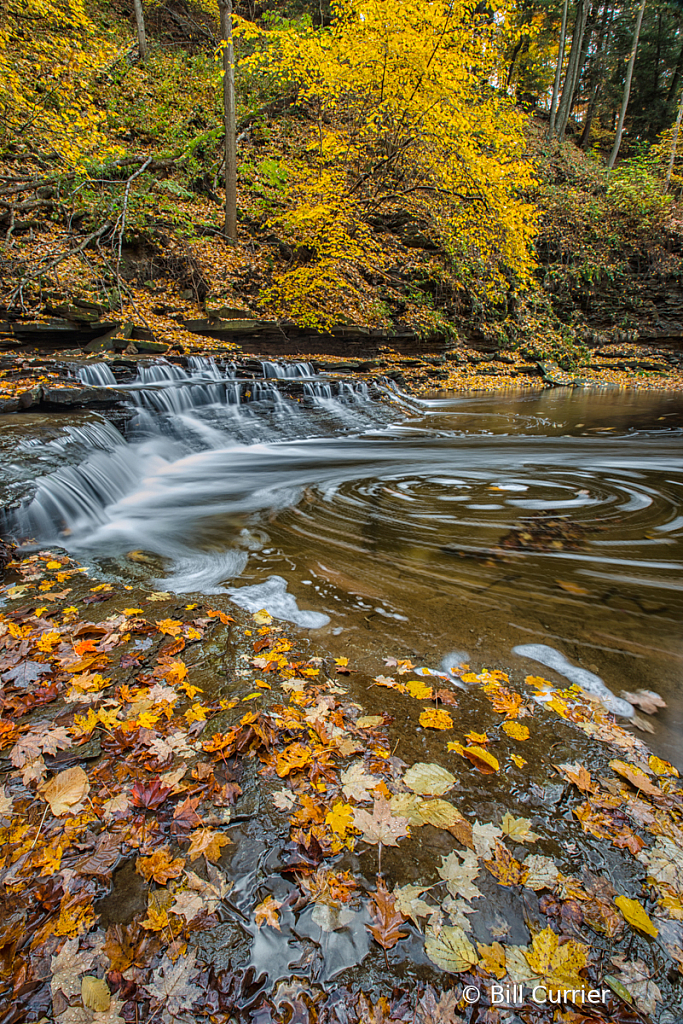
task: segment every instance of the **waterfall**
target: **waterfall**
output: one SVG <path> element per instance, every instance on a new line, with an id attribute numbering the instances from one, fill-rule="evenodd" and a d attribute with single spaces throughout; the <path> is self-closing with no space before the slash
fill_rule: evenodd
<path id="1" fill-rule="evenodd" d="M 262 373 L 265 378 L 287 379 L 304 378 L 312 377 L 315 375 L 312 365 L 306 362 L 292 363 L 275 363 L 267 361 L 261 361 Z"/>
<path id="2" fill-rule="evenodd" d="M 92 386 L 103 386 L 116 385 L 117 381 L 107 363 L 96 363 L 91 365 L 80 367 L 78 371 L 78 379 L 84 384 Z"/>
<path id="3" fill-rule="evenodd" d="M 164 360 L 159 361 L 147 366 L 141 365 L 138 366 L 137 380 L 140 384 L 161 384 L 189 380 L 188 375 L 182 367 L 169 363 Z"/>

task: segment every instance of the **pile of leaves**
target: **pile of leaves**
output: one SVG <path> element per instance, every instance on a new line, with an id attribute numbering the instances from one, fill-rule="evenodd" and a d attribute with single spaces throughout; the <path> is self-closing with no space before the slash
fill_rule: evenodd
<path id="1" fill-rule="evenodd" d="M 211 1020 L 433 1022 L 468 1020 L 468 992 L 480 991 L 479 1018 L 491 1024 L 510 1019 L 491 986 L 523 986 L 523 1003 L 514 1007 L 529 1022 L 666 1021 L 666 1007 L 678 1006 L 683 959 L 683 801 L 676 768 L 656 757 L 576 685 L 560 691 L 541 677 L 527 677 L 520 693 L 504 673 L 455 665 L 447 676 L 393 657 L 365 692 L 370 714 L 356 700 L 361 678 L 345 658 L 312 653 L 308 639 L 286 635 L 265 610 L 251 615 L 194 601 L 180 605 L 172 595 L 95 581 L 65 554 L 43 551 L 11 562 L 0 621 L 0 763 L 5 781 L 0 790 L 0 1003 L 3 1022 L 45 1020 L 68 1024 Z M 397 755 L 392 726 L 400 714 L 429 758 L 408 763 Z M 572 994 L 551 1008 L 529 998 L 535 985 L 551 994 L 602 988 L 603 1002 L 590 1008 Z M 547 735 L 583 754 L 583 760 L 549 760 Z M 238 865 L 257 843 L 264 852 L 247 877 Z M 206 664 L 218 650 L 228 670 L 222 681 Z M 535 795 L 539 811 L 529 818 L 518 810 Z"/>

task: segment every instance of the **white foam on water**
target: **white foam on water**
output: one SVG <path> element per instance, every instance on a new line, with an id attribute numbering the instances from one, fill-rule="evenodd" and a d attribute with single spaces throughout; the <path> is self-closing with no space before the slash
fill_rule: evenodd
<path id="1" fill-rule="evenodd" d="M 267 578 L 264 582 L 248 587 L 230 588 L 226 591 L 237 605 L 253 613 L 264 609 L 275 618 L 291 621 L 304 628 L 317 629 L 330 623 L 330 617 L 324 613 L 300 609 L 294 596 L 287 592 L 287 581 L 280 576 L 274 575 Z"/>
<path id="2" fill-rule="evenodd" d="M 514 646 L 512 653 L 520 656 L 529 658 L 557 672 L 592 695 L 598 697 L 609 711 L 620 716 L 631 718 L 634 714 L 634 707 L 626 701 L 615 696 L 600 677 L 589 671 L 574 665 L 566 659 L 564 655 L 548 645 L 536 644 Z"/>

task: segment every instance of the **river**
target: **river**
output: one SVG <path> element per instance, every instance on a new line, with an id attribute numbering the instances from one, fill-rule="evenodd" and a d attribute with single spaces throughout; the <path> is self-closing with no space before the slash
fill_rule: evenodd
<path id="1" fill-rule="evenodd" d="M 196 358 L 186 370 L 162 362 L 146 367 L 128 385 L 132 410 L 115 425 L 98 413 L 23 414 L 3 417 L 1 436 L 3 494 L 13 498 L 34 481 L 33 497 L 9 515 L 6 529 L 17 537 L 63 546 L 114 579 L 185 594 L 227 593 L 250 611 L 262 607 L 307 629 L 337 655 L 351 654 L 361 668 L 393 656 L 436 666 L 451 654 L 473 667 L 509 668 L 513 680 L 532 672 L 566 684 L 566 663 L 599 677 L 614 695 L 643 688 L 659 692 L 669 706 L 649 720 L 655 731 L 647 740 L 656 752 L 682 767 L 681 637 L 683 536 L 683 404 L 676 394 L 574 388 L 421 399 L 401 395 L 389 387 L 369 391 L 364 382 L 314 376 L 310 366 L 264 363 L 259 381 L 235 380 L 234 369 Z M 116 384 L 109 368 L 90 365 L 79 371 L 87 383 Z M 286 376 L 300 385 L 296 396 L 284 396 L 275 384 Z"/>

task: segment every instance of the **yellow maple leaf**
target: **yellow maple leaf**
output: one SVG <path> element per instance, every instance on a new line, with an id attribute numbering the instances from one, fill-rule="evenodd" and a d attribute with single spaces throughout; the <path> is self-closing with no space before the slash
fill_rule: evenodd
<path id="1" fill-rule="evenodd" d="M 426 728 L 431 728 L 439 730 L 447 730 L 453 728 L 453 721 L 450 714 L 445 710 L 429 708 L 422 711 L 419 717 L 420 725 Z"/>
<path id="2" fill-rule="evenodd" d="M 118 719 L 118 713 L 119 709 L 117 707 L 107 710 L 104 708 L 100 708 L 97 713 L 99 721 L 104 725 L 106 729 L 114 729 L 119 724 Z"/>
<path id="3" fill-rule="evenodd" d="M 230 838 L 210 828 L 206 827 L 195 830 L 190 836 L 190 846 L 188 850 L 188 856 L 192 862 L 203 854 L 209 860 L 215 863 L 220 859 L 222 847 L 233 842 Z"/>
<path id="4" fill-rule="evenodd" d="M 143 610 L 138 608 L 123 608 L 123 614 L 127 617 L 135 616 L 143 614 Z"/>
<path id="5" fill-rule="evenodd" d="M 194 722 L 206 721 L 208 713 L 208 709 L 204 708 L 201 704 L 195 703 L 192 707 L 185 711 L 184 716 L 189 725 Z"/>
<path id="6" fill-rule="evenodd" d="M 336 658 L 335 660 L 335 664 L 341 667 L 344 667 L 348 666 L 348 658 L 344 657 L 340 657 L 342 658 Z"/>
<path id="7" fill-rule="evenodd" d="M 179 620 L 174 620 L 169 618 L 162 620 L 156 620 L 157 627 L 160 632 L 174 637 L 178 636 L 182 629 L 183 623 Z"/>
<path id="8" fill-rule="evenodd" d="M 529 728 L 518 722 L 510 720 L 505 720 L 502 725 L 504 732 L 509 736 L 514 739 L 521 741 L 528 740 L 530 733 Z"/>
<path id="9" fill-rule="evenodd" d="M 46 563 L 46 569 L 55 570 L 62 569 L 62 563 L 57 561 L 50 561 Z"/>
<path id="10" fill-rule="evenodd" d="M 648 761 L 649 766 L 656 775 L 671 775 L 675 777 L 679 777 L 679 772 L 672 764 L 654 755 L 650 755 Z"/>
<path id="11" fill-rule="evenodd" d="M 520 756 L 515 754 L 510 754 L 511 759 L 518 768 L 521 768 L 528 763 L 525 759 Z"/>
<path id="12" fill-rule="evenodd" d="M 252 615 L 252 619 L 259 625 L 269 625 L 272 623 L 273 619 L 269 612 L 265 609 L 261 609 Z"/>
<path id="13" fill-rule="evenodd" d="M 144 711 L 139 714 L 135 720 L 135 723 L 142 728 L 152 729 L 161 716 L 157 713 L 150 711 Z"/>
<path id="14" fill-rule="evenodd" d="M 100 720 L 98 714 L 90 707 L 86 716 L 81 716 L 77 714 L 74 717 L 74 723 L 70 731 L 73 736 L 77 738 L 90 735 Z"/>
<path id="15" fill-rule="evenodd" d="M 573 940 L 560 945 L 558 935 L 549 926 L 533 938 L 531 946 L 524 952 L 530 967 L 548 986 L 562 988 L 580 989 L 585 985 L 578 973 L 587 964 L 588 947 Z"/>
<path id="16" fill-rule="evenodd" d="M 353 827 L 354 810 L 351 805 L 340 800 L 336 802 L 325 818 L 326 824 L 341 838 L 345 837 L 349 829 Z"/>
<path id="17" fill-rule="evenodd" d="M 506 965 L 505 948 L 497 941 L 489 946 L 476 943 L 481 959 L 479 967 L 485 969 L 487 973 L 499 979 L 503 978 L 507 972 Z"/>
<path id="18" fill-rule="evenodd" d="M 431 686 L 427 686 L 424 682 L 417 680 L 411 680 L 406 685 L 406 689 L 409 694 L 416 699 L 421 700 L 426 700 L 431 699 L 433 691 Z"/>

